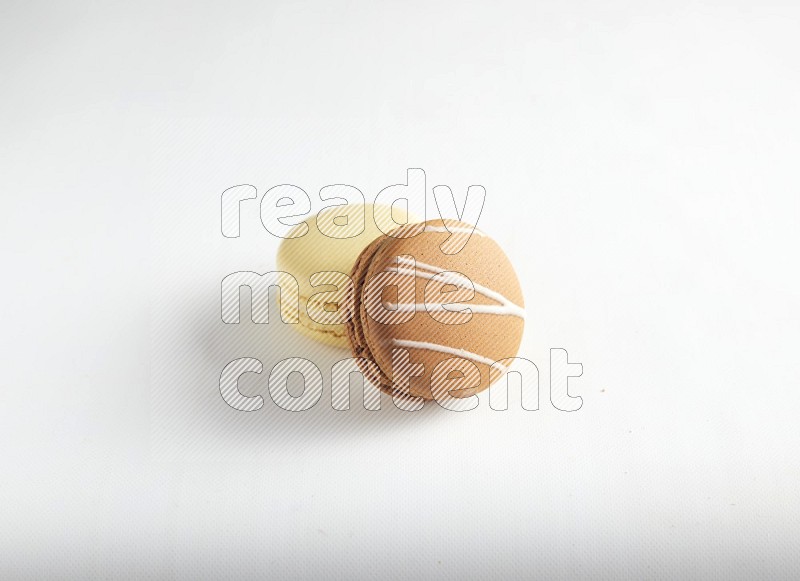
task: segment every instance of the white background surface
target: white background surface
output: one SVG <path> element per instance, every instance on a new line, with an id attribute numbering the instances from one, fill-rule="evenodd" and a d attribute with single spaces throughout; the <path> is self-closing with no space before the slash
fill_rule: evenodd
<path id="1" fill-rule="evenodd" d="M 2 168 L 3 388 L 0 392 L 0 577 L 9 578 L 499 578 L 787 578 L 799 576 L 800 507 L 797 501 L 800 398 L 794 360 L 798 349 L 797 202 L 799 8 L 791 2 L 569 2 L 279 3 L 197 4 L 4 3 L 0 11 L 0 164 Z M 283 412 L 270 403 L 262 376 L 242 385 L 268 397 L 263 411 L 236 413 L 220 399 L 216 378 L 231 357 L 258 356 L 268 369 L 283 356 L 314 356 L 325 374 L 343 352 L 313 347 L 281 326 L 228 328 L 219 321 L 219 281 L 233 270 L 271 270 L 278 241 L 262 230 L 255 201 L 244 214 L 240 239 L 224 239 L 219 232 L 219 199 L 223 189 L 246 182 L 263 191 L 282 182 L 302 186 L 315 201 L 320 187 L 337 182 L 355 185 L 371 200 L 386 185 L 403 182 L 407 167 L 425 168 L 429 187 L 447 183 L 462 201 L 468 184 L 483 184 L 488 194 L 479 226 L 497 239 L 517 266 L 530 313 L 522 350 L 542 370 L 541 410 L 492 412 L 485 397 L 474 412 L 454 414 L 427 407 L 421 414 L 333 412 L 322 402 L 307 415 Z M 548 395 L 548 349 L 563 346 L 585 372 L 569 384 L 584 406 L 570 415 L 552 408 Z"/>

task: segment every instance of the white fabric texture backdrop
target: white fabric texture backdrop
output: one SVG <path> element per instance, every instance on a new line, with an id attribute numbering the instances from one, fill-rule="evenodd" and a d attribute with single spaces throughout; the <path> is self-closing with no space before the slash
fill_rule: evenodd
<path id="1" fill-rule="evenodd" d="M 485 578 L 798 578 L 800 510 L 797 498 L 800 397 L 793 367 L 798 345 L 798 202 L 800 5 L 788 2 L 570 2 L 334 2 L 6 3 L 0 11 L 0 175 L 2 179 L 3 349 L 4 389 L 0 391 L 0 577 L 12 579 Z M 272 271 L 278 242 L 258 221 L 258 199 L 242 204 L 241 237 L 229 240 L 220 234 L 220 196 L 226 188 L 247 182 L 259 192 L 285 182 L 304 188 L 319 209 L 318 189 L 337 182 L 354 185 L 371 201 L 383 187 L 405 181 L 407 168 L 425 169 L 428 214 L 435 212 L 430 188 L 449 184 L 460 204 L 470 184 L 486 187 L 486 203 L 478 226 L 499 241 L 518 270 L 529 314 L 521 353 L 541 371 L 539 411 L 524 411 L 512 394 L 508 412 L 491 411 L 486 392 L 473 412 L 367 412 L 356 397 L 349 412 L 330 410 L 329 367 L 347 353 L 311 344 L 284 326 L 224 325 L 220 318 L 220 281 L 232 271 Z M 275 362 L 294 355 L 316 360 L 326 381 L 322 400 L 307 413 L 284 412 L 270 401 L 265 380 Z M 230 409 L 219 395 L 219 375 L 228 360 L 259 357 L 266 371 L 243 379 L 241 389 L 265 396 L 264 409 L 247 414 Z M 565 348 L 584 373 L 568 385 L 584 404 L 572 414 L 556 410 L 548 398 L 549 349 Z"/>

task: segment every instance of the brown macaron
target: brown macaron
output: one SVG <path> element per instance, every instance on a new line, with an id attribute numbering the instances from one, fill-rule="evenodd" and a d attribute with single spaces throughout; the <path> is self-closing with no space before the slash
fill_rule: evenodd
<path id="1" fill-rule="evenodd" d="M 353 282 L 352 315 L 346 325 L 346 332 L 352 350 L 366 378 L 385 392 L 397 397 L 412 396 L 439 400 L 443 397 L 465 398 L 486 389 L 506 373 L 507 359 L 517 355 L 524 327 L 524 303 L 521 289 L 512 265 L 497 243 L 471 225 L 451 220 L 434 220 L 405 226 L 375 240 L 362 251 L 351 272 Z"/>

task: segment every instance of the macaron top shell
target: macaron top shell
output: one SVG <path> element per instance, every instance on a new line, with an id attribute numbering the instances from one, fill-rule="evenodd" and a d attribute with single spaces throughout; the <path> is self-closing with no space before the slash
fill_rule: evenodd
<path id="1" fill-rule="evenodd" d="M 503 360 L 517 355 L 524 327 L 524 305 L 522 291 L 511 263 L 496 242 L 470 225 L 455 221 L 434 220 L 421 224 L 408 225 L 376 240 L 361 252 L 351 274 L 354 285 L 353 316 L 347 325 L 347 333 L 355 356 L 364 359 L 358 363 L 368 379 L 388 393 L 433 398 L 445 392 L 454 397 L 467 397 L 486 388 L 502 376 L 506 369 Z M 465 237 L 455 245 L 460 251 L 448 255 L 443 249 L 452 251 L 452 237 Z"/>

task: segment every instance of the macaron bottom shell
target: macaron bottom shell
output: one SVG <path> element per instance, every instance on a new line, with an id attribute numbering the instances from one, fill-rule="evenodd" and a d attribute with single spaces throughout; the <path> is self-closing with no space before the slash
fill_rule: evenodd
<path id="1" fill-rule="evenodd" d="M 379 237 L 364 249 L 354 265 L 351 275 L 353 281 L 352 312 L 352 316 L 345 326 L 350 347 L 359 367 L 367 380 L 382 391 L 390 395 L 395 395 L 395 390 L 390 380 L 377 364 L 364 332 L 362 321 L 367 316 L 361 299 L 370 263 L 384 241 Z"/>

